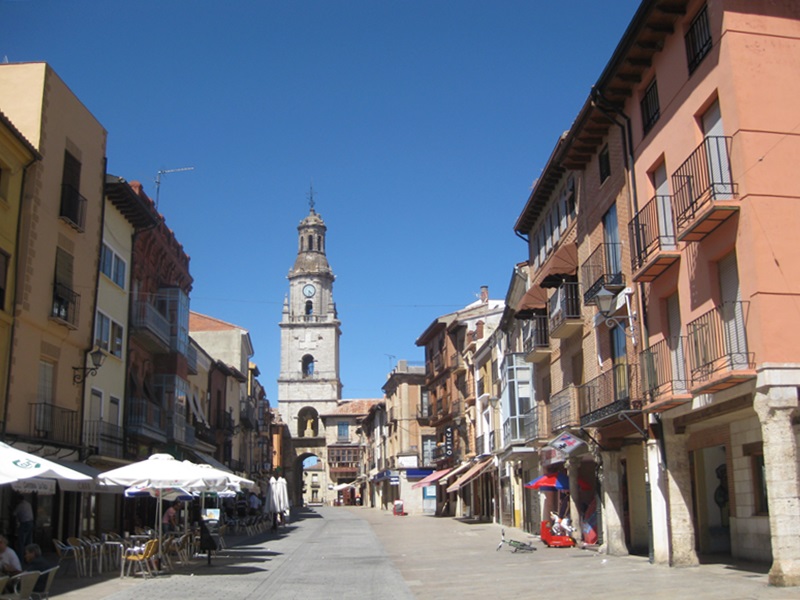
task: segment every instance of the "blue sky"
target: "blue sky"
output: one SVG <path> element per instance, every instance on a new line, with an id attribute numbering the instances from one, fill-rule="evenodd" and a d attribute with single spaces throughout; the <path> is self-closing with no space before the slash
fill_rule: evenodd
<path id="1" fill-rule="evenodd" d="M 162 175 L 159 208 L 191 258 L 192 309 L 249 329 L 264 384 L 273 403 L 276 399 L 281 308 L 296 250 L 297 223 L 308 213 L 308 190 L 313 181 L 317 211 L 328 225 L 327 254 L 337 279 L 333 290 L 342 323 L 341 370 L 344 398 L 380 397 L 385 378 L 398 359 L 421 361 L 424 353 L 413 343 L 434 319 L 475 301 L 481 285 L 489 285 L 491 298 L 503 299 L 515 263 L 526 260 L 526 246 L 512 228 L 559 135 L 569 127 L 640 3 L 636 0 L 576 1 L 348 1 L 0 0 L 0 58 L 12 62 L 47 61 L 107 130 L 108 172 L 142 183 L 153 198 L 157 171 L 192 166 L 195 170 Z"/>

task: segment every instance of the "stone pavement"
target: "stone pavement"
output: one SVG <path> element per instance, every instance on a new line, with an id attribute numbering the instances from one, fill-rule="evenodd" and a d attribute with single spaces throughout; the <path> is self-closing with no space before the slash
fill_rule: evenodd
<path id="1" fill-rule="evenodd" d="M 505 528 L 506 538 L 532 542 L 538 549 L 531 553 L 514 553 L 505 545 L 498 550 L 501 525 L 424 516 L 394 516 L 388 511 L 358 507 L 320 507 L 300 512 L 288 529 L 251 538 L 227 538 L 231 547 L 212 559 L 213 566 L 208 567 L 204 556 L 171 574 L 146 580 L 107 575 L 89 585 L 71 575 L 57 579 L 51 596 L 59 598 L 110 598 L 121 600 L 132 598 L 329 598 L 345 589 L 362 598 L 416 598 L 423 600 L 446 597 L 506 599 L 527 598 L 544 593 L 550 596 L 590 597 L 594 599 L 643 598 L 654 600 L 692 597 L 698 600 L 778 599 L 783 600 L 800 598 L 799 589 L 768 587 L 765 565 L 708 564 L 689 568 L 673 568 L 650 564 L 645 557 L 609 557 L 590 550 L 546 548 L 537 538 L 514 528 Z M 337 553 L 351 558 L 337 562 Z"/>

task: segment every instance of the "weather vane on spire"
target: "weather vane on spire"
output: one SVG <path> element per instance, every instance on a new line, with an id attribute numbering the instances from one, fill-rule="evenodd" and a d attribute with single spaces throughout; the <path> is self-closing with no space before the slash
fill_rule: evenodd
<path id="1" fill-rule="evenodd" d="M 315 212 L 315 202 L 314 198 L 313 181 L 310 185 L 310 190 L 308 195 L 310 210 L 311 213 Z"/>

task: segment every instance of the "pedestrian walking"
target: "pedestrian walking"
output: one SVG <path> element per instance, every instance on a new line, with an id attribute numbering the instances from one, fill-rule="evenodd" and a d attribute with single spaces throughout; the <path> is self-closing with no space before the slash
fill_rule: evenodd
<path id="1" fill-rule="evenodd" d="M 32 506 L 21 494 L 17 499 L 17 503 L 14 510 L 14 516 L 17 522 L 16 535 L 16 552 L 18 556 L 23 554 L 24 550 L 29 544 L 33 543 L 33 534 L 34 518 Z"/>

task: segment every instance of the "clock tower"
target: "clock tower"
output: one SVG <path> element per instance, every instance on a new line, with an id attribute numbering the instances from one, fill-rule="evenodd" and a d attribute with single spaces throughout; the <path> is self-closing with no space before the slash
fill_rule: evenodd
<path id="1" fill-rule="evenodd" d="M 298 225 L 298 243 L 296 260 L 288 275 L 289 292 L 284 301 L 280 325 L 281 337 L 281 360 L 278 384 L 278 403 L 281 416 L 291 429 L 294 437 L 317 437 L 321 435 L 319 417 L 334 408 L 341 397 L 342 385 L 339 376 L 339 343 L 341 331 L 333 296 L 334 275 L 326 257 L 326 227 L 322 217 L 315 212 L 312 190 L 309 213 Z"/>

